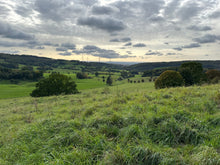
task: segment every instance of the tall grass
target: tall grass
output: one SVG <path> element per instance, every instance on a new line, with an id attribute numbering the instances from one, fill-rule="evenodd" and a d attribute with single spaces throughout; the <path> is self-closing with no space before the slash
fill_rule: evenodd
<path id="1" fill-rule="evenodd" d="M 220 85 L 186 87 L 173 88 L 158 90 L 153 89 L 153 84 L 149 83 L 141 84 L 127 84 L 116 86 L 92 89 L 84 91 L 77 95 L 57 96 L 38 98 L 32 98 L 28 97 L 0 100 L 0 164 L 90 164 L 186 164 L 199 164 L 215 165 L 220 164 L 220 96 Z"/>

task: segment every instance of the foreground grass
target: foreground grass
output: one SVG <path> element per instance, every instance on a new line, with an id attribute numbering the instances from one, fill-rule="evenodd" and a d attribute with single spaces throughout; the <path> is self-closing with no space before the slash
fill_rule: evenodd
<path id="1" fill-rule="evenodd" d="M 38 98 L 37 99 L 29 97 L 3 100 L 0 100 L 0 164 L 111 164 L 199 164 L 216 165 L 220 164 L 220 85 L 203 86 L 203 87 L 174 88 L 159 90 L 154 90 L 152 83 L 144 83 L 142 84 L 130 84 L 100 88 L 84 91 L 80 94 L 66 96 Z"/>

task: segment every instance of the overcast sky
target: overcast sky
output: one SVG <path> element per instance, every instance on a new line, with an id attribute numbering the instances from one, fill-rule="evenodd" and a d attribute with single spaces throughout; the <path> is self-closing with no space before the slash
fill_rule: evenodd
<path id="1" fill-rule="evenodd" d="M 165 61 L 196 60 L 220 60 L 220 0 L 0 0 L 0 52 L 16 54 L 27 54 L 53 58 L 90 61 L 125 61 L 142 62 Z"/>

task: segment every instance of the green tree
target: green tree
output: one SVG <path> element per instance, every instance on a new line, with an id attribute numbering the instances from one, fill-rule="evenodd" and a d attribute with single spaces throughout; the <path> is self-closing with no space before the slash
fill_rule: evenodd
<path id="1" fill-rule="evenodd" d="M 181 86 L 184 84 L 184 81 L 182 77 L 179 72 L 169 70 L 164 72 L 156 79 L 155 84 L 155 88 L 158 89 L 170 87 L 174 87 Z"/>
<path id="2" fill-rule="evenodd" d="M 36 85 L 36 89 L 31 92 L 33 93 L 29 94 L 33 97 L 38 97 L 55 95 L 66 94 L 73 94 L 78 93 L 78 90 L 76 89 L 76 85 L 74 81 L 71 80 L 71 78 L 65 75 L 58 73 L 53 73 L 47 78 L 45 78 L 39 81 Z"/>
<path id="3" fill-rule="evenodd" d="M 76 75 L 77 78 L 80 79 L 86 79 L 88 76 L 89 75 L 83 72 L 78 72 Z"/>
<path id="4" fill-rule="evenodd" d="M 212 70 L 208 70 L 206 73 L 207 78 L 209 83 L 214 83 L 212 84 L 217 83 L 218 83 L 218 82 L 220 79 L 220 71 L 215 69 L 210 69 Z"/>
<path id="5" fill-rule="evenodd" d="M 106 81 L 106 84 L 110 86 L 111 84 L 112 86 L 113 81 L 111 77 L 111 75 L 109 75 Z"/>
<path id="6" fill-rule="evenodd" d="M 131 73 L 127 71 L 122 71 L 121 74 L 122 79 L 123 78 L 127 78 L 134 77 L 134 74 Z"/>
<path id="7" fill-rule="evenodd" d="M 195 62 L 186 62 L 188 63 L 183 63 L 180 68 L 180 73 L 182 76 L 185 82 L 185 85 L 187 85 L 200 84 L 202 81 L 205 75 L 203 72 L 203 68 L 201 63 Z"/>
<path id="8" fill-rule="evenodd" d="M 180 73 L 184 80 L 185 86 L 189 86 L 194 84 L 194 82 L 191 70 L 188 68 L 181 68 L 180 71 Z"/>
<path id="9" fill-rule="evenodd" d="M 95 72 L 95 76 L 98 77 L 99 75 L 99 73 L 97 72 Z"/>

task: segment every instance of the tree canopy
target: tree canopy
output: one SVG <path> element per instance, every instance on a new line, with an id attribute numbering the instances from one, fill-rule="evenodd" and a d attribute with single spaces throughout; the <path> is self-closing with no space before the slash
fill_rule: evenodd
<path id="1" fill-rule="evenodd" d="M 187 63 L 183 63 L 180 68 L 180 73 L 182 76 L 185 82 L 186 87 L 187 86 L 195 84 L 200 84 L 202 80 L 204 77 L 203 68 L 201 63 L 195 62 L 185 62 Z"/>
<path id="2" fill-rule="evenodd" d="M 31 92 L 33 93 L 29 94 L 33 97 L 38 97 L 55 95 L 66 94 L 73 94 L 78 93 L 78 90 L 76 89 L 76 85 L 74 81 L 71 80 L 71 78 L 65 75 L 58 73 L 53 73 L 47 78 L 41 79 L 36 85 L 36 89 Z"/>
<path id="3" fill-rule="evenodd" d="M 184 83 L 183 79 L 179 72 L 174 71 L 170 70 L 168 70 L 164 72 L 156 79 L 155 84 L 155 88 L 158 89 L 170 87 L 173 87 L 182 86 Z"/>
<path id="4" fill-rule="evenodd" d="M 110 86 L 112 85 L 113 81 L 111 77 L 111 75 L 109 75 L 106 81 L 106 84 Z"/>

